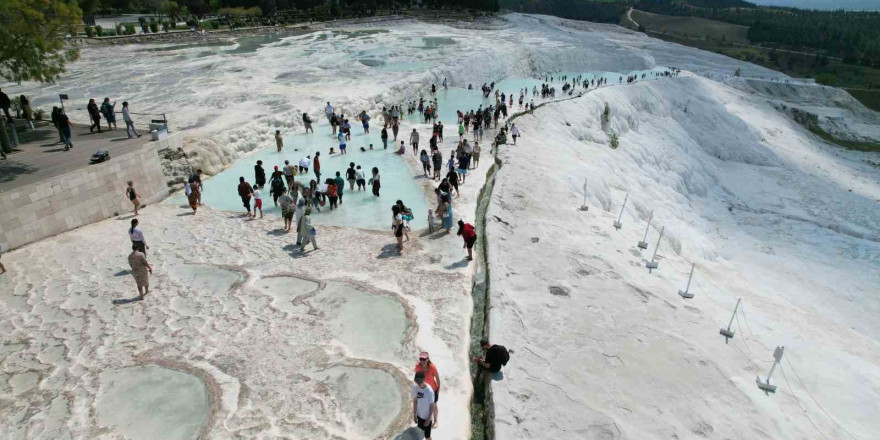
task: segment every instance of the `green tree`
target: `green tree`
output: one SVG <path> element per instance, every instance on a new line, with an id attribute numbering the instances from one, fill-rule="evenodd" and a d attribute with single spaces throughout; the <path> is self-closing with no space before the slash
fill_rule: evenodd
<path id="1" fill-rule="evenodd" d="M 70 26 L 80 24 L 82 12 L 76 3 L 68 3 L 61 0 L 1 0 L 0 5 L 0 78 L 14 82 L 29 81 L 52 82 L 64 72 L 66 64 L 78 58 L 78 49 L 64 46 L 64 36 Z"/>
<path id="2" fill-rule="evenodd" d="M 827 73 L 823 73 L 815 76 L 815 81 L 820 84 L 828 86 L 836 86 L 837 82 L 837 77 L 833 74 Z"/>

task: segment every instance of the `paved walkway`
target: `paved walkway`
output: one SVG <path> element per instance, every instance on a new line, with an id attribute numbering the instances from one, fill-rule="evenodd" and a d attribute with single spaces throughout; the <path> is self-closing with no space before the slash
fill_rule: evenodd
<path id="1" fill-rule="evenodd" d="M 37 121 L 36 131 L 19 131 L 19 144 L 8 156 L 7 160 L 0 160 L 0 192 L 4 191 L 53 177 L 81 168 L 89 166 L 89 159 L 97 149 L 105 149 L 111 152 L 111 159 L 136 150 L 150 140 L 146 128 L 138 129 L 144 137 L 128 139 L 123 123 L 119 129 L 91 134 L 88 126 L 73 124 L 72 129 L 72 140 L 74 148 L 68 151 L 64 150 L 57 131 L 48 121 Z M 20 127 L 24 121 L 15 120 Z"/>

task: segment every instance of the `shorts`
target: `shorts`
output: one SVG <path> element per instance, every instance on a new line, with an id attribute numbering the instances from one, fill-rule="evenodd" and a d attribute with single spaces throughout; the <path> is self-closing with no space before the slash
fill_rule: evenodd
<path id="1" fill-rule="evenodd" d="M 363 126 L 364 130 L 368 130 L 369 128 L 369 123 L 363 123 Z"/>
<path id="2" fill-rule="evenodd" d="M 435 397 L 435 398 L 434 402 L 437 403 L 439 399 L 439 389 L 434 391 Z"/>
<path id="3" fill-rule="evenodd" d="M 365 186 L 366 180 L 364 179 L 357 179 L 356 183 L 360 186 Z"/>
<path id="4" fill-rule="evenodd" d="M 345 151 L 347 147 L 347 145 L 345 144 L 341 144 L 339 147 L 339 148 L 341 151 Z"/>
<path id="5" fill-rule="evenodd" d="M 457 171 L 458 174 L 465 175 L 467 174 L 467 169 L 465 168 L 459 168 Z"/>
<path id="6" fill-rule="evenodd" d="M 431 431 L 433 423 L 432 420 L 425 420 L 417 416 L 417 425 L 424 433 L 425 438 L 431 438 Z"/>
<path id="7" fill-rule="evenodd" d="M 136 246 L 138 251 L 144 253 L 145 253 L 146 249 L 146 247 L 145 242 L 141 241 L 132 241 L 133 245 Z"/>
<path id="8" fill-rule="evenodd" d="M 477 239 L 477 236 L 465 241 L 467 248 L 468 249 L 472 249 Z"/>
<path id="9" fill-rule="evenodd" d="M 285 220 L 292 220 L 293 216 L 293 211 L 284 211 L 283 210 L 282 215 Z"/>
<path id="10" fill-rule="evenodd" d="M 356 180 L 354 179 L 349 179 L 347 180 L 349 184 L 353 186 L 356 182 Z"/>
<path id="11" fill-rule="evenodd" d="M 254 209 L 262 208 L 262 199 L 257 199 L 255 200 Z"/>

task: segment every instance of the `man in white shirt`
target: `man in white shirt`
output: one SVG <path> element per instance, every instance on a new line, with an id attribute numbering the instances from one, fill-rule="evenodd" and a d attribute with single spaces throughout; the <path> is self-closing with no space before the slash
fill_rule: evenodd
<path id="1" fill-rule="evenodd" d="M 302 158 L 299 163 L 299 174 L 303 174 L 307 173 L 311 165 L 311 160 L 310 156 L 305 156 L 307 157 Z"/>
<path id="2" fill-rule="evenodd" d="M 432 420 L 435 402 L 433 389 L 425 383 L 425 373 L 420 371 L 415 374 L 414 382 L 411 395 L 413 399 L 413 420 L 424 433 L 426 440 L 431 440 L 431 429 L 437 426 L 437 420 Z"/>
<path id="3" fill-rule="evenodd" d="M 327 102 L 327 106 L 325 108 L 325 114 L 328 120 L 332 117 L 334 113 L 334 109 L 332 105 L 331 106 L 329 102 Z"/>
<path id="4" fill-rule="evenodd" d="M 127 101 L 123 103 L 123 107 L 122 111 L 123 115 L 123 119 L 126 125 L 127 135 L 128 133 L 128 138 L 133 138 L 132 131 L 137 137 L 141 137 L 141 134 L 138 133 L 134 126 L 133 121 L 130 114 L 129 105 Z"/>

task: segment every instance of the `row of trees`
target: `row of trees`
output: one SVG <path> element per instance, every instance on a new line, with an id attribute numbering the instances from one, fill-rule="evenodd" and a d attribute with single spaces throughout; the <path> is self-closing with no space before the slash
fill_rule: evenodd
<path id="1" fill-rule="evenodd" d="M 693 0 L 688 2 L 668 0 L 644 0 L 632 4 L 635 8 L 664 15 L 694 16 L 741 25 L 749 27 L 748 37 L 751 42 L 771 46 L 801 50 L 806 48 L 820 51 L 825 55 L 843 58 L 846 63 L 880 66 L 880 12 L 856 11 L 823 11 L 734 5 L 739 0 Z M 709 1 L 721 2 L 715 7 L 698 7 L 697 5 Z"/>
<path id="2" fill-rule="evenodd" d="M 501 0 L 501 8 L 526 13 L 550 15 L 568 19 L 607 23 L 617 23 L 629 7 L 624 3 L 619 2 L 577 0 Z"/>
<path id="3" fill-rule="evenodd" d="M 398 10 L 414 6 L 415 0 L 212 0 L 78 0 L 84 14 L 130 12 L 153 13 L 165 13 L 172 16 L 192 14 L 198 16 L 210 14 L 219 14 L 221 10 L 228 8 L 259 8 L 263 15 L 272 15 L 279 11 L 308 11 L 318 9 L 353 9 L 357 11 Z M 498 11 L 498 0 L 420 0 L 420 4 L 425 7 L 439 9 L 469 9 L 489 11 Z"/>

